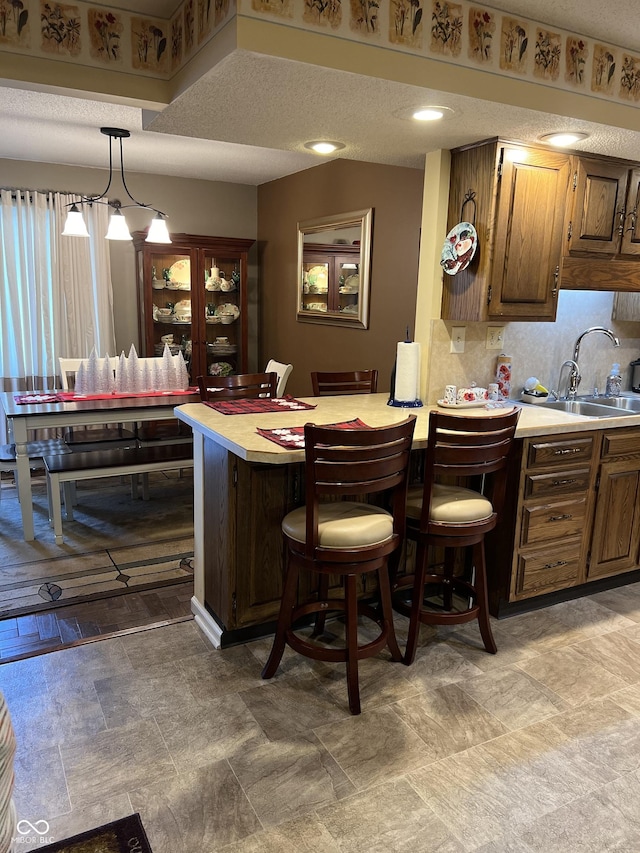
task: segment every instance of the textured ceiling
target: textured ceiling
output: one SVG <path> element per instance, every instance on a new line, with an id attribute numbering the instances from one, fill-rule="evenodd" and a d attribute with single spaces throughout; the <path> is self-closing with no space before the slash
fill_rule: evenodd
<path id="1" fill-rule="evenodd" d="M 105 125 L 124 127 L 133 133 L 124 146 L 126 170 L 256 185 L 316 165 L 321 159 L 303 148 L 304 141 L 319 138 L 337 138 L 347 144 L 340 157 L 422 169 L 426 151 L 448 148 L 496 135 L 533 143 L 542 133 L 568 128 L 587 131 L 591 137 L 580 145 L 581 149 L 634 159 L 640 156 L 640 133 L 562 117 L 554 112 L 554 91 L 549 89 L 548 112 L 539 112 L 461 96 L 236 50 L 160 113 L 145 113 L 133 106 L 0 87 L 0 113 L 3 125 L 0 153 L 5 158 L 98 167 L 106 166 L 108 144 L 98 127 Z M 565 28 L 640 52 L 640 27 L 627 24 L 637 19 L 637 0 L 617 0 L 606 15 L 599 0 L 584 0 L 577 10 L 575 0 L 492 0 L 491 7 Z M 454 116 L 438 124 L 417 125 L 399 116 L 401 109 L 434 102 L 453 108 Z M 168 17 L 180 6 L 179 0 L 112 0 L 104 5 Z"/>

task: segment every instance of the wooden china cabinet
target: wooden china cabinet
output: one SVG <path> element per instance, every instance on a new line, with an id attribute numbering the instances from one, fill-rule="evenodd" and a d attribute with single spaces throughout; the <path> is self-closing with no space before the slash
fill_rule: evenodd
<path id="1" fill-rule="evenodd" d="M 199 375 L 223 375 L 246 372 L 248 360 L 247 283 L 248 252 L 255 241 L 247 239 L 210 237 L 185 234 L 172 234 L 172 244 L 146 243 L 146 232 L 134 232 L 133 239 L 135 247 L 139 313 L 139 338 L 143 356 L 160 356 L 167 341 L 173 354 L 183 351 L 192 384 Z"/>

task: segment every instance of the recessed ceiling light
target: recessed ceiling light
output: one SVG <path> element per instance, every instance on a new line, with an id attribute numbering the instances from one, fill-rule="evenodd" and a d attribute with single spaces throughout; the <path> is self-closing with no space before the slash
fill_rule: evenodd
<path id="1" fill-rule="evenodd" d="M 588 138 L 589 134 L 584 132 L 575 132 L 569 131 L 567 132 L 560 132 L 544 134 L 539 137 L 540 140 L 556 146 L 562 147 L 569 146 L 577 142 Z"/>
<path id="2" fill-rule="evenodd" d="M 423 122 L 430 121 L 438 121 L 445 117 L 445 114 L 452 111 L 444 107 L 436 106 L 429 106 L 416 109 L 412 112 L 411 116 L 414 120 Z"/>
<path id="3" fill-rule="evenodd" d="M 345 148 L 344 144 L 339 142 L 326 140 L 318 140 L 314 141 L 305 142 L 304 147 L 319 154 L 327 155 L 333 153 L 338 150 Z"/>

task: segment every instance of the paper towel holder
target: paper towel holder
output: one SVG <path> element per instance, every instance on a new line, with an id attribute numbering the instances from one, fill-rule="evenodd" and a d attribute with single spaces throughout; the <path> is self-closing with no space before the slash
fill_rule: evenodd
<path id="1" fill-rule="evenodd" d="M 412 400 L 400 400 L 396 399 L 396 384 L 397 362 L 397 356 L 392 370 L 390 384 L 390 395 L 386 405 L 395 407 L 410 408 L 418 408 L 424 405 L 418 396 Z M 409 329 L 407 326 L 406 333 L 405 344 L 412 344 L 409 333 Z M 416 386 L 416 396 L 418 392 L 418 390 Z"/>

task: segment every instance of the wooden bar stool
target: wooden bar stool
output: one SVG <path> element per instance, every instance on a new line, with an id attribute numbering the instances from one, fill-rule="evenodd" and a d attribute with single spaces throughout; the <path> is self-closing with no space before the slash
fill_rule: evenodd
<path id="1" fill-rule="evenodd" d="M 407 502 L 407 538 L 417 542 L 415 573 L 393 581 L 394 608 L 410 616 L 410 623 L 404 661 L 407 665 L 414 661 L 420 624 L 437 625 L 461 624 L 477 619 L 485 649 L 494 655 L 497 651 L 489 620 L 484 538 L 498 523 L 504 500 L 508 460 L 520 411 L 516 409 L 505 413 L 460 416 L 437 411 L 430 413 L 423 486 L 409 490 Z M 454 575 L 455 549 L 472 547 L 472 575 L 470 581 Z M 427 573 L 429 546 L 444 548 L 444 565 L 441 571 Z M 469 477 L 478 479 L 478 490 L 448 483 Z M 431 599 L 434 586 L 442 593 L 442 606 L 425 600 L 425 586 Z M 410 601 L 398 592 L 411 588 Z M 447 484 L 436 481 L 444 476 Z"/>
<path id="2" fill-rule="evenodd" d="M 197 382 L 202 402 L 214 402 L 221 399 L 269 397 L 277 397 L 278 374 L 273 371 L 268 373 L 242 374 L 231 375 L 224 377 L 197 376 Z"/>
<path id="3" fill-rule="evenodd" d="M 312 372 L 311 376 L 313 391 L 313 396 L 322 396 L 361 393 L 377 393 L 378 370 L 367 370 L 346 371 L 338 372 Z"/>
<path id="4" fill-rule="evenodd" d="M 385 646 L 389 647 L 393 660 L 403 659 L 395 638 L 390 590 L 389 561 L 397 567 L 404 535 L 408 468 L 415 418 L 411 417 L 402 423 L 382 428 L 350 430 L 306 424 L 305 429 L 305 505 L 289 513 L 282 522 L 286 551 L 286 573 L 279 617 L 272 650 L 262 673 L 262 678 L 271 678 L 277 670 L 286 646 L 312 659 L 346 663 L 349 708 L 353 714 L 360 714 L 358 661 L 376 654 Z M 313 613 L 317 614 L 314 636 L 321 633 L 327 612 L 344 612 L 346 644 L 340 648 L 327 648 L 297 636 L 294 627 L 296 620 Z M 357 581 L 362 574 L 377 572 L 379 588 L 379 610 L 357 600 Z M 296 606 L 298 580 L 301 569 L 319 574 L 318 594 L 315 600 Z M 379 624 L 380 633 L 373 641 L 358 646 L 357 616 L 365 616 Z M 386 492 L 389 510 L 367 503 L 334 499 Z M 344 587 L 344 598 L 329 598 L 329 576 L 340 576 Z"/>

